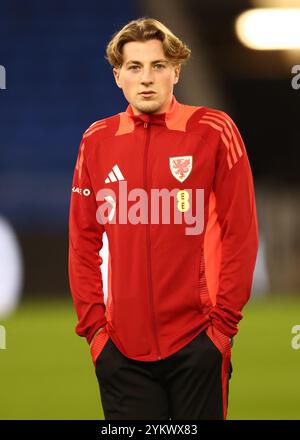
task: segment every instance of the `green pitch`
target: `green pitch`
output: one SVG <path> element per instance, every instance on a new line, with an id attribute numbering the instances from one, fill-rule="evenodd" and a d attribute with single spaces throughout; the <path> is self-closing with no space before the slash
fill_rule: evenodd
<path id="1" fill-rule="evenodd" d="M 76 317 L 71 300 L 57 301 L 27 301 L 22 302 L 17 312 L 11 317 L 0 323 L 6 327 L 6 350 L 0 350 L 0 419 L 103 419 L 97 380 L 86 341 L 75 334 Z M 244 309 L 244 318 L 240 323 L 240 330 L 234 344 L 232 355 L 233 374 L 230 382 L 228 419 L 300 419 L 300 350 L 293 350 L 291 346 L 291 330 L 294 325 L 300 325 L 300 299 L 285 298 L 281 296 L 274 299 L 252 299 Z"/>

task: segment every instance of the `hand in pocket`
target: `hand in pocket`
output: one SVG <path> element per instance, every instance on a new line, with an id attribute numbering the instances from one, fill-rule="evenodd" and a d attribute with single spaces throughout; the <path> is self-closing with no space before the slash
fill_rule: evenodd
<path id="1" fill-rule="evenodd" d="M 230 352 L 232 345 L 232 338 L 229 337 L 220 331 L 215 327 L 213 325 L 209 325 L 211 326 L 207 327 L 206 332 L 207 335 L 212 341 L 219 351 L 223 354 Z"/>

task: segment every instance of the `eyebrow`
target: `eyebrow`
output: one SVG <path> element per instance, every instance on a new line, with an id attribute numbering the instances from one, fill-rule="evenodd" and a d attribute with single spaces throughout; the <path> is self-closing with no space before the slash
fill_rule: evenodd
<path id="1" fill-rule="evenodd" d="M 135 60 L 130 60 L 124 65 L 133 64 L 137 64 L 141 65 L 143 64 L 139 61 Z M 169 61 L 165 59 L 160 59 L 158 60 L 152 61 L 151 64 L 154 64 L 163 62 L 167 63 Z"/>

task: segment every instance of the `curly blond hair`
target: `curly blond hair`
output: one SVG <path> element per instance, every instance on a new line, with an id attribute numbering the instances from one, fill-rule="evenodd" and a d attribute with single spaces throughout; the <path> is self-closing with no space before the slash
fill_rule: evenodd
<path id="1" fill-rule="evenodd" d="M 157 39 L 162 42 L 165 55 L 173 65 L 183 64 L 186 63 L 190 56 L 191 50 L 176 36 L 164 25 L 158 20 L 151 18 L 142 17 L 131 21 L 120 30 L 114 34 L 111 40 L 106 47 L 106 58 L 110 64 L 112 66 L 117 68 L 122 66 L 123 60 L 123 47 L 126 43 L 134 41 L 144 42 L 153 39 Z"/>

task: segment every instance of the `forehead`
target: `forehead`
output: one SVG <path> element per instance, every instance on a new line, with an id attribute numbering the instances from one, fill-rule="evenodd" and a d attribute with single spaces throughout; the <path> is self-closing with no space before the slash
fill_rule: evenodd
<path id="1" fill-rule="evenodd" d="M 130 42 L 126 43 L 123 47 L 123 62 L 125 63 L 132 60 L 137 61 L 144 62 L 148 62 L 153 60 L 162 59 L 167 59 L 164 53 L 162 42 L 159 40 L 150 40 L 143 42 Z"/>

